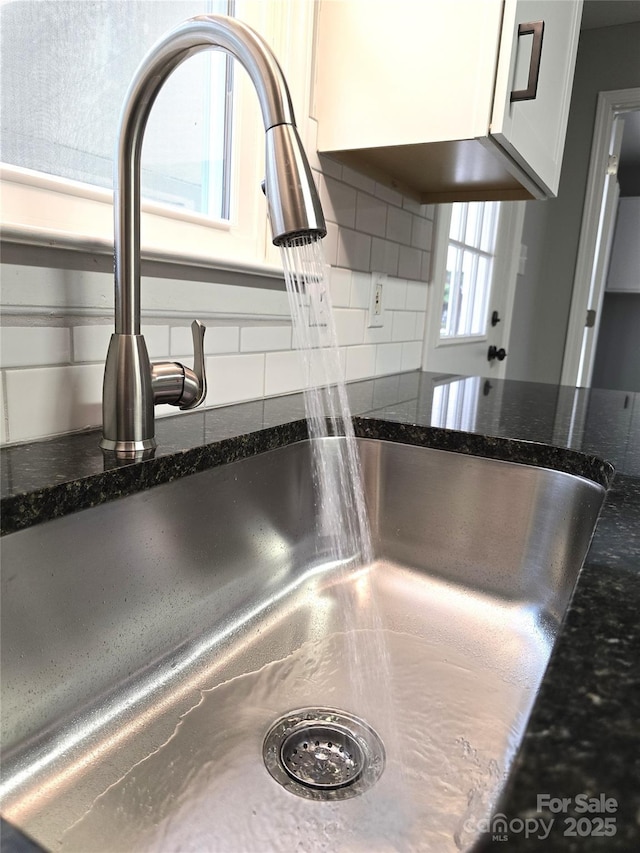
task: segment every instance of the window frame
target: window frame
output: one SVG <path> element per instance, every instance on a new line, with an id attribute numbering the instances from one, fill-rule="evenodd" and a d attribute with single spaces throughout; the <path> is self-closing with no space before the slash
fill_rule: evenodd
<path id="1" fill-rule="evenodd" d="M 260 272 L 267 275 L 281 275 L 279 256 L 271 245 L 266 202 L 260 187 L 264 174 L 264 132 L 258 100 L 246 72 L 234 69 L 233 152 L 230 174 L 230 220 L 213 219 L 201 214 L 150 201 L 143 201 L 141 219 L 141 254 L 143 259 L 178 264 Z M 3 241 L 104 254 L 113 254 L 113 191 L 8 164 L 0 163 L 0 225 Z M 312 135 L 308 125 L 313 22 L 312 4 L 286 0 L 274 3 L 257 0 L 236 0 L 235 16 L 261 33 L 278 58 L 289 83 L 299 128 L 304 142 Z"/>

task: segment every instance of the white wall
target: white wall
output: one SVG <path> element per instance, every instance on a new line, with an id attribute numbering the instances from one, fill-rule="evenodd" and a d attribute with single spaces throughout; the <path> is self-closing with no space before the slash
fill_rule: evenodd
<path id="1" fill-rule="evenodd" d="M 113 281 L 107 258 L 89 257 L 81 261 L 69 254 L 34 252 L 25 247 L 10 247 L 3 254 L 0 308 L 2 315 L 0 346 L 0 442 L 21 442 L 100 425 L 103 363 L 113 323 Z M 314 172 L 329 227 L 325 245 L 339 341 L 347 379 L 361 379 L 420 367 L 433 227 L 433 208 L 420 205 L 324 157 L 321 171 Z M 143 327 L 152 360 L 177 359 L 190 364 L 190 319 L 198 317 L 209 327 L 206 336 L 208 383 L 207 407 L 297 391 L 302 387 L 297 353 L 292 351 L 291 326 L 286 292 L 266 286 L 243 286 L 242 278 L 232 277 L 233 283 L 221 283 L 227 276 L 171 270 L 164 275 L 158 266 L 142 283 Z M 389 273 L 383 328 L 369 329 L 366 324 L 371 270 Z M 163 406 L 161 414 L 175 414 L 178 410 Z"/>
<path id="2" fill-rule="evenodd" d="M 559 193 L 557 199 L 527 203 L 523 240 L 528 246 L 528 264 L 524 275 L 519 277 L 515 300 L 507 368 L 507 378 L 556 383 L 560 381 L 586 185 L 598 92 L 636 87 L 640 86 L 640 23 L 582 31 L 580 41 Z"/>

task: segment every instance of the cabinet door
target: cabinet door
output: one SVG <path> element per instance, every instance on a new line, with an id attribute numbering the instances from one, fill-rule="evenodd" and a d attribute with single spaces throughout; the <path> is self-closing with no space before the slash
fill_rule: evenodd
<path id="1" fill-rule="evenodd" d="M 501 31 L 502 5 L 501 0 L 368 0 L 322 0 L 317 27 L 315 106 L 312 115 L 318 119 L 318 149 L 325 152 L 402 146 L 486 137 L 493 103 L 493 90 Z"/>
<path id="2" fill-rule="evenodd" d="M 506 0 L 496 82 L 496 88 L 490 131 L 492 139 L 504 149 L 511 158 L 523 168 L 540 188 L 543 195 L 557 195 L 565 140 L 582 11 L 582 0 Z M 526 89 L 531 61 L 535 61 L 533 35 L 518 33 L 520 24 L 544 22 L 536 94 L 532 99 L 512 101 L 512 92 Z"/>

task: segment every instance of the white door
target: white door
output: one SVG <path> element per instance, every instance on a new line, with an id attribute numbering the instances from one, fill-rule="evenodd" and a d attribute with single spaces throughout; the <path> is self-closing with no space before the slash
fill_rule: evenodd
<path id="1" fill-rule="evenodd" d="M 524 202 L 471 202 L 439 206 L 436 221 L 435 253 L 427 316 L 427 324 L 422 368 L 430 372 L 504 378 L 516 280 L 520 256 L 520 243 L 524 218 Z"/>
<path id="2" fill-rule="evenodd" d="M 582 0 L 506 0 L 490 132 L 493 139 L 549 194 L 556 195 L 558 189 L 582 15 Z"/>

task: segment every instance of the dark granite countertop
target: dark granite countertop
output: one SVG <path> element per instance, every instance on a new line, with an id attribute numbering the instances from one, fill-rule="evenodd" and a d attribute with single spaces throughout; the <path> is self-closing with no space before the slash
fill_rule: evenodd
<path id="1" fill-rule="evenodd" d="M 478 849 L 631 851 L 640 848 L 640 459 L 640 394 L 562 387 L 543 384 L 442 376 L 414 372 L 350 384 L 349 393 L 357 434 L 420 444 L 569 471 L 611 486 L 579 582 L 544 679 L 508 787 L 498 807 L 508 821 L 508 842 L 486 836 Z M 158 449 L 153 459 L 116 467 L 98 449 L 99 434 L 95 431 L 0 450 L 3 533 L 7 533 L 141 489 L 306 437 L 302 395 L 292 395 L 157 420 Z M 581 812 L 575 798 L 582 794 L 616 800 L 615 812 Z M 572 800 L 566 812 L 536 814 L 538 794 Z M 615 817 L 615 835 L 599 834 L 596 818 Z M 530 822 L 541 817 L 555 823 L 545 840 L 540 837 L 541 826 Z M 592 821 L 576 825 L 576 835 L 569 835 L 572 818 Z"/>

